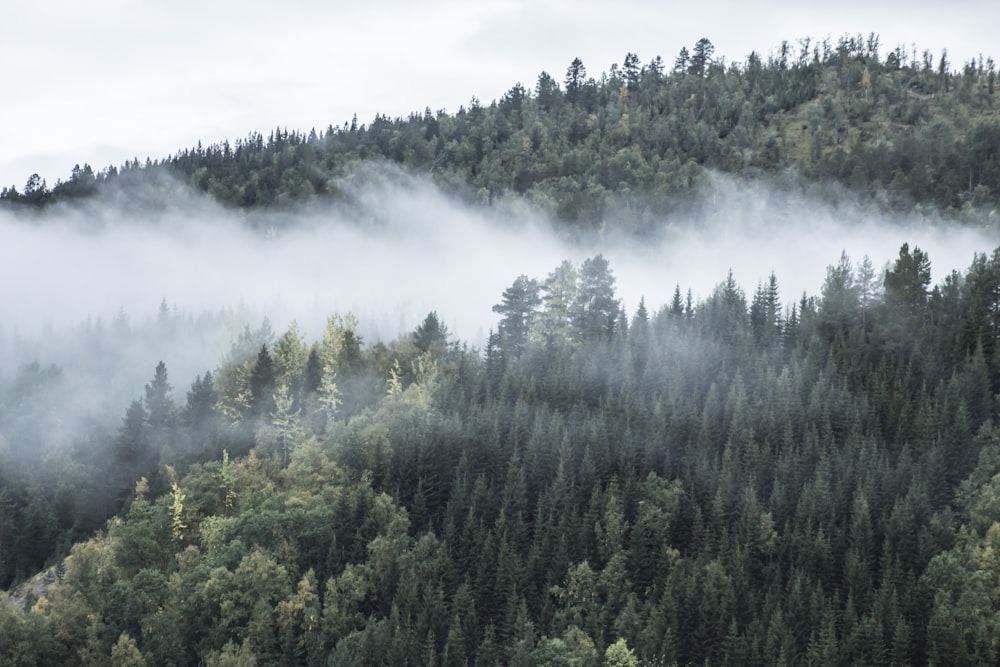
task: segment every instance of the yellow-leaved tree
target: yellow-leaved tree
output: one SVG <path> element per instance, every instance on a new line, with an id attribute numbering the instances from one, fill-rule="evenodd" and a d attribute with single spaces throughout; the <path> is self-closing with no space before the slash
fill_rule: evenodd
<path id="1" fill-rule="evenodd" d="M 292 320 L 287 331 L 278 338 L 273 347 L 273 357 L 276 373 L 275 381 L 277 386 L 284 384 L 290 387 L 294 385 L 304 373 L 308 357 L 309 347 L 306 343 L 304 334 L 299 330 L 299 326 L 296 320 Z"/>
<path id="2" fill-rule="evenodd" d="M 171 535 L 173 540 L 178 543 L 182 543 L 187 525 L 184 519 L 184 503 L 186 496 L 179 486 L 175 469 L 171 466 L 167 464 L 166 469 L 170 480 L 171 490 L 171 501 L 170 505 L 171 515 Z"/>
<path id="3" fill-rule="evenodd" d="M 321 367 L 321 377 L 319 389 L 319 402 L 328 419 L 333 418 L 340 403 L 340 397 L 336 382 L 338 366 L 338 358 L 345 345 L 345 341 L 348 336 L 356 338 L 357 321 L 353 315 L 349 313 L 343 316 L 337 315 L 329 316 L 323 334 L 319 352 Z"/>

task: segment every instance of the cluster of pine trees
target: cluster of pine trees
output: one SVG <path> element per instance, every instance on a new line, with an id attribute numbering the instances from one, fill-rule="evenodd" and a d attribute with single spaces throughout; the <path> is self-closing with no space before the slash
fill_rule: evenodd
<path id="1" fill-rule="evenodd" d="M 630 317 L 616 296 L 613 270 L 602 256 L 560 265 L 544 278 L 517 277 L 494 307 L 500 323 L 482 352 L 454 342 L 436 313 L 395 341 L 365 345 L 351 317 L 331 317 L 321 340 L 309 344 L 294 324 L 278 338 L 266 326 L 245 332 L 217 368 L 198 377 L 179 406 L 162 362 L 112 438 L 104 478 L 110 505 L 125 509 L 88 540 L 46 553 L 24 552 L 17 586 L 0 595 L 0 664 L 231 665 L 383 665 L 993 664 L 997 659 L 1000 514 L 1000 248 L 931 287 L 928 255 L 905 244 L 884 273 L 844 256 L 829 268 L 820 294 L 784 307 L 777 276 L 747 293 L 730 275 L 698 303 L 676 290 L 672 302 L 652 312 L 643 302 Z M 23 547 L 28 523 L 0 526 L 0 563 Z M 52 567 L 26 582 L 29 567 Z"/>
<path id="2" fill-rule="evenodd" d="M 876 35 L 783 44 L 766 59 L 753 52 L 741 63 L 718 60 L 708 38 L 680 51 L 672 64 L 657 57 L 644 64 L 634 52 L 595 79 L 578 58 L 571 63 L 562 82 L 542 71 L 531 90 L 517 83 L 498 100 L 485 106 L 475 99 L 454 113 L 426 111 L 395 119 L 380 115 L 366 125 L 355 121 L 309 134 L 278 129 L 265 136 L 257 132 L 239 141 L 189 149 L 163 160 L 129 163 L 95 172 L 89 165 L 75 166 L 69 179 L 51 188 L 35 173 L 19 192 L 13 185 L 0 192 L 1 203 L 31 207 L 77 201 L 121 188 L 133 193 L 141 185 L 173 195 L 173 183 L 184 183 L 226 205 L 243 208 L 284 207 L 318 198 L 350 200 L 350 180 L 364 161 L 385 160 L 434 177 L 442 189 L 485 203 L 522 195 L 578 232 L 613 224 L 648 230 L 678 206 L 707 169 L 748 176 L 793 174 L 810 182 L 837 182 L 863 194 L 883 210 L 910 211 L 916 205 L 958 212 L 977 224 L 997 224 L 988 214 L 1000 204 L 1000 119 L 994 106 L 997 71 L 992 57 L 961 64 L 899 47 L 885 53 Z"/>

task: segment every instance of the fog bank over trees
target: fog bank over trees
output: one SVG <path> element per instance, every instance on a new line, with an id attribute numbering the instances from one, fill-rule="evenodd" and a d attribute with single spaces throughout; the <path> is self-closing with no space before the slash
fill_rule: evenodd
<path id="1" fill-rule="evenodd" d="M 844 250 L 857 259 L 867 254 L 878 267 L 891 259 L 902 242 L 920 245 L 934 258 L 935 279 L 967 264 L 973 252 L 989 250 L 992 232 L 949 223 L 941 217 L 890 216 L 869 211 L 846 192 L 837 200 L 712 173 L 687 206 L 662 220 L 661 232 L 638 239 L 615 229 L 570 241 L 542 214 L 524 201 L 511 200 L 495 207 L 472 206 L 445 194 L 423 178 L 383 165 L 370 167 L 348 183 L 350 204 L 313 205 L 295 212 L 236 214 L 175 185 L 170 207 L 142 210 L 133 199 L 113 198 L 102 207 L 55 207 L 33 217 L 0 211 L 0 280 L 21 286 L 0 295 L 5 335 L 32 339 L 44 328 L 58 330 L 88 321 L 109 324 L 123 313 L 135 323 L 157 317 L 161 302 L 190 320 L 229 309 L 246 311 L 241 317 L 281 324 L 295 317 L 307 332 L 319 332 L 328 313 L 356 313 L 368 338 L 393 338 L 432 309 L 438 310 L 456 335 L 473 342 L 482 342 L 494 319 L 481 306 L 501 290 L 510 275 L 541 272 L 560 261 L 604 253 L 615 265 L 625 306 L 634 308 L 641 297 L 658 304 L 667 301 L 677 285 L 703 298 L 729 269 L 747 285 L 765 280 L 772 271 L 780 278 L 786 303 L 818 289 L 831 254 Z M 237 330 L 250 321 L 229 321 Z"/>
<path id="2" fill-rule="evenodd" d="M 787 311 L 806 294 L 818 296 L 829 266 L 844 251 L 858 263 L 867 255 L 878 273 L 905 242 L 929 254 L 935 283 L 954 270 L 967 269 L 974 253 L 990 251 L 990 233 L 936 218 L 894 217 L 872 212 L 843 191 L 835 198 L 713 173 L 684 209 L 664 220 L 662 233 L 641 238 L 612 230 L 572 241 L 526 201 L 513 200 L 489 207 L 466 203 L 444 194 L 426 179 L 383 164 L 366 166 L 345 185 L 350 203 L 314 205 L 294 212 L 237 214 L 172 182 L 169 208 L 122 195 L 81 208 L 57 206 L 33 216 L 0 211 L 0 281 L 20 287 L 0 293 L 0 382 L 15 383 L 21 370 L 30 363 L 58 369 L 64 429 L 48 439 L 68 444 L 80 428 L 117 423 L 122 406 L 141 392 L 157 362 L 165 361 L 176 387 L 184 387 L 217 364 L 248 331 L 282 332 L 294 320 L 307 340 L 321 336 L 329 316 L 354 314 L 364 344 L 386 343 L 410 331 L 434 310 L 455 339 L 483 350 L 500 317 L 489 309 L 516 275 L 542 276 L 566 259 L 576 263 L 601 253 L 614 269 L 622 307 L 630 317 L 643 299 L 648 308 L 669 304 L 677 292 L 698 304 L 729 274 L 748 291 L 776 276 L 780 309 Z"/>
<path id="3" fill-rule="evenodd" d="M 518 84 L 495 103 L 302 133 L 280 130 L 96 172 L 86 164 L 51 188 L 35 173 L 22 190 L 0 188 L 0 665 L 204 664 L 381 665 L 997 664 L 1000 550 L 1000 128 L 993 109 L 996 63 L 981 58 L 958 71 L 900 48 L 886 54 L 873 36 L 810 43 L 727 66 L 704 38 L 673 61 L 626 59 L 596 79 L 574 58 L 562 82 L 543 72 L 532 90 Z"/>

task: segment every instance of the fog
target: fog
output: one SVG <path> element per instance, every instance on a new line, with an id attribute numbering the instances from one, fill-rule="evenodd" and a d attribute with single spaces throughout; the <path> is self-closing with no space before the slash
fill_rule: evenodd
<path id="1" fill-rule="evenodd" d="M 526 203 L 514 200 L 491 208 L 472 206 L 444 194 L 427 180 L 385 166 L 367 166 L 343 185 L 349 203 L 317 206 L 294 213 L 250 216 L 226 210 L 176 186 L 167 209 L 142 211 L 142 201 L 121 195 L 83 209 L 53 208 L 40 217 L 23 218 L 0 212 L 0 378 L 11 378 L 21 364 L 33 361 L 74 369 L 83 357 L 100 357 L 86 366 L 102 369 L 107 409 L 123 413 L 127 398 L 138 396 L 159 359 L 166 362 L 179 402 L 195 374 L 213 369 L 243 326 L 258 327 L 266 316 L 278 336 L 294 318 L 311 341 L 319 337 L 327 315 L 355 313 L 365 342 L 386 341 L 414 328 L 430 310 L 436 310 L 455 338 L 480 347 L 497 318 L 490 308 L 520 273 L 542 279 L 565 258 L 578 262 L 599 252 L 609 259 L 624 305 L 631 314 L 642 296 L 653 310 L 669 302 L 676 284 L 699 299 L 708 295 L 730 270 L 748 295 L 774 271 L 785 303 L 796 302 L 803 292 L 818 294 L 828 266 L 837 262 L 843 249 L 857 262 L 867 254 L 877 268 L 894 259 L 902 242 L 919 246 L 930 254 L 935 283 L 951 270 L 968 268 L 974 253 L 990 251 L 998 242 L 996 231 L 975 230 L 927 217 L 891 218 L 872 214 L 845 195 L 817 197 L 801 192 L 709 174 L 687 212 L 661 220 L 662 232 L 639 241 L 605 232 L 585 242 L 571 242 L 555 233 L 550 220 Z"/>

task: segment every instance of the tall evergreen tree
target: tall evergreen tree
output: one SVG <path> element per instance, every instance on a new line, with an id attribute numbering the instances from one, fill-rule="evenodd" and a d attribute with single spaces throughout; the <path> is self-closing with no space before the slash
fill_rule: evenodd
<path id="1" fill-rule="evenodd" d="M 431 311 L 414 331 L 411 335 L 414 344 L 420 352 L 431 352 L 434 356 L 439 356 L 445 352 L 447 347 L 449 334 L 447 327 L 441 322 L 436 311 Z"/>
<path id="2" fill-rule="evenodd" d="M 584 261 L 579 270 L 579 285 L 574 306 L 574 316 L 576 326 L 583 340 L 609 340 L 615 329 L 619 311 L 619 302 L 614 295 L 615 279 L 608 262 L 601 254 Z"/>
<path id="3" fill-rule="evenodd" d="M 172 426 L 175 415 L 175 407 L 170 394 L 172 387 L 168 381 L 168 374 L 164 362 L 160 361 L 156 366 L 153 379 L 145 387 L 145 407 L 147 412 L 149 425 L 154 429 L 166 429 Z"/>
<path id="4" fill-rule="evenodd" d="M 121 500 L 131 497 L 140 478 L 145 473 L 150 457 L 147 426 L 147 414 L 141 401 L 137 399 L 132 402 L 127 410 L 115 441 L 114 454 L 115 474 L 118 490 L 118 495 Z"/>
<path id="5" fill-rule="evenodd" d="M 256 416 L 266 416 L 275 411 L 273 395 L 275 390 L 276 374 L 273 360 L 266 345 L 261 345 L 249 377 L 249 385 L 252 414 Z"/>
<path id="6" fill-rule="evenodd" d="M 504 290 L 501 303 L 492 307 L 493 312 L 500 314 L 499 333 L 504 352 L 513 360 L 519 358 L 528 340 L 538 309 L 541 304 L 540 287 L 537 281 L 521 274 L 511 286 Z"/>

